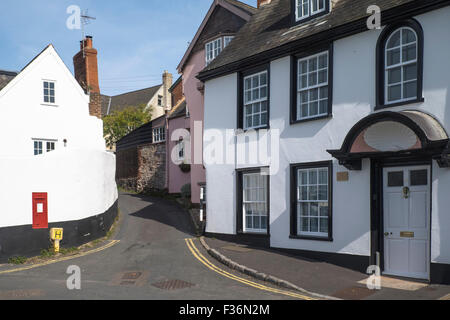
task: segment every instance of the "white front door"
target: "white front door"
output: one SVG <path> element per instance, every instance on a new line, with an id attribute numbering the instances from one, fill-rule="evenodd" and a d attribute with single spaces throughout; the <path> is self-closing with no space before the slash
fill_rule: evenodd
<path id="1" fill-rule="evenodd" d="M 385 168 L 383 172 L 384 190 L 383 194 L 384 210 L 384 236 L 385 274 L 422 279 L 429 279 L 430 253 L 430 180 L 430 166 L 419 166 L 417 167 L 407 167 Z"/>

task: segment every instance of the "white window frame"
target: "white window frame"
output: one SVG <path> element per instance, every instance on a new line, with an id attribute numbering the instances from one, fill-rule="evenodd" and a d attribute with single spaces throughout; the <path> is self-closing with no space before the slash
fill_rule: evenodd
<path id="1" fill-rule="evenodd" d="M 297 235 L 308 237 L 315 237 L 327 239 L 330 231 L 329 228 L 331 204 L 330 203 L 330 189 L 329 180 L 330 171 L 328 167 L 318 167 L 316 168 L 308 168 L 302 169 L 300 168 L 296 170 L 297 178 L 297 206 L 296 210 L 297 220 Z M 302 218 L 309 219 L 309 230 L 311 230 L 311 219 L 318 219 L 318 232 L 306 231 L 302 231 Z M 320 186 L 324 186 L 327 185 L 326 200 L 320 200 Z M 311 186 L 317 188 L 317 199 L 309 199 Z M 327 171 L 326 180 L 327 184 L 320 184 L 320 171 Z M 325 204 L 326 203 L 328 208 L 326 216 L 321 216 L 320 211 L 321 204 Z M 308 204 L 308 215 L 301 215 L 300 210 L 302 204 Z M 327 220 L 327 232 L 320 232 L 321 220 Z M 317 176 L 317 183 L 310 183 L 310 172 L 312 172 L 315 171 Z M 317 216 L 311 216 L 311 204 L 317 204 Z M 307 173 L 308 179 L 308 183 L 303 185 L 301 177 L 302 173 Z M 302 187 L 306 187 L 308 200 L 302 199 Z"/>
<path id="2" fill-rule="evenodd" d="M 33 145 L 33 152 L 34 156 L 42 155 L 56 150 L 57 142 L 57 140 L 45 139 L 32 139 Z M 41 145 L 37 148 L 36 149 L 36 144 L 40 144 Z M 40 153 L 36 153 L 36 150 L 40 150 Z"/>
<path id="3" fill-rule="evenodd" d="M 304 58 L 298 59 L 297 64 L 297 116 L 297 121 L 312 119 L 329 115 L 330 98 L 329 93 L 330 62 L 330 52 L 327 50 L 314 55 L 309 56 Z M 308 116 L 302 117 L 301 109 L 302 105 L 301 100 L 301 93 L 308 92 Z M 318 102 L 318 111 L 317 115 L 311 115 L 311 102 Z M 326 55 L 326 60 L 327 64 L 326 68 L 319 68 L 319 57 L 324 56 L 322 55 Z M 327 72 L 326 81 L 319 84 L 319 73 L 326 70 Z M 314 72 L 310 72 L 309 66 L 312 59 L 316 59 L 317 68 Z M 317 79 L 317 85 L 310 85 L 310 75 L 315 72 Z M 320 102 L 327 100 L 327 107 L 325 112 L 320 113 Z M 300 73 L 300 66 L 302 62 L 307 62 L 307 73 Z M 317 96 L 317 100 L 311 100 L 311 92 L 316 89 L 318 90 Z M 306 75 L 307 86 L 303 88 L 302 85 L 302 76 Z M 327 96 L 326 98 L 322 97 L 320 91 L 326 87 Z"/>
<path id="4" fill-rule="evenodd" d="M 243 80 L 243 124 L 244 130 L 257 129 L 267 127 L 269 123 L 269 83 L 269 74 L 267 70 L 252 74 L 244 77 Z M 255 78 L 253 77 L 258 77 L 258 86 L 253 87 L 253 80 L 251 80 L 251 84 L 250 88 L 246 88 L 246 80 Z M 266 76 L 266 83 L 263 85 L 261 85 L 261 77 L 264 73 Z M 253 91 L 258 89 L 258 94 L 259 98 L 253 99 Z M 247 117 L 252 116 L 252 125 L 248 127 Z M 263 88 L 266 88 L 266 96 L 263 98 L 261 98 L 261 92 Z M 259 116 L 259 125 L 254 125 L 255 116 Z M 254 112 L 254 104 L 259 104 L 259 112 Z M 266 113 L 266 123 L 262 123 L 262 115 Z M 247 92 L 251 94 L 251 100 L 246 101 Z M 266 105 L 266 110 L 262 112 L 262 105 L 265 101 Z M 251 107 L 252 109 L 252 113 L 247 113 L 247 107 Z"/>
<path id="5" fill-rule="evenodd" d="M 205 47 L 205 51 L 206 65 L 208 65 L 221 53 L 222 49 L 222 37 L 221 37 L 206 43 Z"/>
<path id="6" fill-rule="evenodd" d="M 404 98 L 404 87 L 407 83 L 416 82 L 417 90 L 419 86 L 418 71 L 418 60 L 419 48 L 418 35 L 416 31 L 412 28 L 408 27 L 400 27 L 392 32 L 385 43 L 384 51 L 385 59 L 384 71 L 385 73 L 385 81 L 384 85 L 385 95 L 385 105 L 389 105 L 413 100 L 416 100 L 420 92 L 416 92 L 416 96 L 408 98 Z M 416 58 L 403 63 L 403 48 L 413 45 L 411 44 L 416 44 Z M 404 67 L 414 64 L 416 64 L 417 74 L 416 79 L 404 80 Z M 388 66 L 388 52 L 395 50 L 400 50 L 400 62 L 394 65 Z M 401 68 L 401 78 L 400 82 L 389 84 L 389 70 Z M 401 99 L 393 100 L 389 100 L 389 87 L 401 85 Z M 412 31 L 415 36 L 415 41 L 409 43 L 403 44 L 403 30 L 406 29 Z M 399 46 L 391 48 L 387 48 L 388 44 L 392 38 L 397 32 L 400 32 L 400 39 Z"/>
<path id="7" fill-rule="evenodd" d="M 229 44 L 234 38 L 234 36 L 225 36 L 223 42 L 223 48 L 226 48 Z"/>
<path id="8" fill-rule="evenodd" d="M 166 139 L 165 135 L 166 136 L 165 128 L 163 125 L 162 127 L 154 128 L 153 131 L 153 143 L 160 143 L 165 141 Z"/>
<path id="9" fill-rule="evenodd" d="M 269 226 L 269 213 L 268 190 L 269 186 L 268 181 L 268 175 L 263 175 L 259 172 L 253 173 L 247 173 L 243 172 L 242 175 L 242 199 L 243 229 L 244 233 L 254 233 L 267 234 Z M 251 228 L 247 227 L 247 217 L 252 218 L 252 225 L 253 225 L 255 217 L 259 217 L 260 221 L 260 227 L 262 219 L 266 219 L 266 228 Z M 246 185 L 246 177 L 251 177 L 262 178 L 264 186 L 257 185 L 251 186 Z M 247 216 L 247 212 L 246 207 L 249 206 L 265 206 L 265 210 L 258 212 L 260 214 L 252 214 Z M 247 200 L 246 191 L 255 192 L 257 200 Z M 262 199 L 261 199 L 259 191 L 263 190 L 262 191 Z"/>
<path id="10" fill-rule="evenodd" d="M 296 0 L 295 4 L 295 10 L 296 22 L 300 21 L 318 14 L 327 10 L 327 5 L 326 1 L 330 1 L 328 0 Z M 316 10 L 313 10 L 313 4 L 316 4 Z M 299 17 L 299 9 L 301 6 L 301 11 L 302 13 Z M 323 8 L 320 8 L 320 3 L 322 2 L 323 4 Z M 305 14 L 305 4 L 307 7 L 307 11 Z"/>
<path id="11" fill-rule="evenodd" d="M 57 102 L 56 97 L 56 81 L 43 79 L 42 82 L 42 89 L 43 89 L 42 93 L 43 93 L 42 100 L 43 102 L 41 103 L 48 105 L 56 105 Z M 50 100 L 53 96 L 54 101 L 52 103 Z M 45 87 L 46 82 L 48 84 L 48 88 Z M 53 89 L 50 88 L 50 85 L 53 84 Z M 45 100 L 47 97 L 49 100 L 47 103 Z M 53 95 L 51 95 L 51 90 L 53 90 Z M 48 90 L 48 94 L 46 94 L 46 90 Z"/>

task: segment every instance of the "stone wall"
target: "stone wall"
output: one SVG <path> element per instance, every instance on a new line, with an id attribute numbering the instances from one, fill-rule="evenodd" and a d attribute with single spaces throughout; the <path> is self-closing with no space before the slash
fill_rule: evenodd
<path id="1" fill-rule="evenodd" d="M 159 144 L 147 144 L 123 150 L 119 150 L 116 155 L 117 159 L 117 182 L 120 187 L 124 189 L 134 191 L 138 193 L 152 191 L 160 191 L 166 189 L 166 143 L 161 143 Z"/>

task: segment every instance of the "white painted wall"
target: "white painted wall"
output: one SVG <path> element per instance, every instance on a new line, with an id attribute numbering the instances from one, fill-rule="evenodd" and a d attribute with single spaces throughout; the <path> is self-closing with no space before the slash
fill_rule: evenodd
<path id="1" fill-rule="evenodd" d="M 32 192 L 47 192 L 49 196 L 49 222 L 57 222 L 77 220 L 104 213 L 116 201 L 118 196 L 115 181 L 115 156 L 105 151 L 105 142 L 103 138 L 103 121 L 89 115 L 89 99 L 55 51 L 54 47 L 50 46 L 42 53 L 0 92 L 0 169 L 0 201 L 3 209 L 0 213 L 0 227 L 32 224 Z M 56 81 L 56 105 L 52 106 L 43 104 L 43 79 Z M 55 151 L 34 157 L 34 145 L 32 139 L 57 140 Z M 64 139 L 68 141 L 64 147 Z"/>
<path id="2" fill-rule="evenodd" d="M 50 46 L 0 92 L 0 139 L 2 146 L 0 150 L 0 157 L 19 156 L 26 156 L 33 155 L 33 139 L 54 139 L 58 141 L 56 146 L 57 150 L 64 148 L 63 140 L 67 139 L 67 146 L 74 148 L 106 150 L 105 143 L 102 136 L 97 134 L 103 130 L 103 124 L 101 120 L 89 116 L 89 97 L 83 91 L 67 68 L 61 60 L 54 49 Z M 52 106 L 43 104 L 43 79 L 56 81 L 56 105 Z"/>
<path id="3" fill-rule="evenodd" d="M 114 203 L 118 197 L 115 179 L 115 156 L 111 153 L 99 150 L 75 149 L 71 148 L 52 152 L 45 156 L 40 157 L 0 158 L 0 202 L 2 206 L 0 213 L 0 227 L 6 227 L 32 224 L 32 192 L 48 192 L 48 215 L 49 223 L 81 220 L 86 218 L 105 213 Z"/>
<path id="4" fill-rule="evenodd" d="M 310 241 L 289 239 L 290 231 L 290 164 L 332 160 L 326 149 L 340 149 L 349 130 L 361 119 L 372 113 L 375 105 L 375 75 L 376 46 L 381 30 L 373 30 L 356 35 L 334 42 L 333 118 L 289 125 L 290 101 L 290 58 L 286 57 L 271 62 L 270 115 L 270 129 L 279 129 L 281 134 L 280 149 L 280 170 L 271 177 L 271 202 L 270 207 L 271 243 L 273 247 L 364 255 L 370 256 L 370 160 L 363 161 L 363 170 L 349 172 L 349 182 L 336 182 L 336 172 L 347 171 L 334 160 L 333 195 L 333 242 Z M 445 41 L 450 25 L 450 7 L 416 17 L 424 29 L 425 44 L 424 63 L 424 92 L 425 102 L 386 110 L 397 111 L 415 109 L 432 114 L 445 128 L 450 129 L 450 59 L 450 41 Z M 235 172 L 237 165 L 206 164 L 207 174 L 208 217 L 207 232 L 232 234 L 236 233 L 236 185 Z M 205 137 L 212 130 L 236 129 L 237 92 L 237 73 L 208 81 L 205 85 Z M 440 169 L 434 164 L 433 185 L 432 262 L 450 263 L 450 220 L 448 191 L 450 187 L 450 169 Z M 205 150 L 208 144 L 205 140 Z"/>

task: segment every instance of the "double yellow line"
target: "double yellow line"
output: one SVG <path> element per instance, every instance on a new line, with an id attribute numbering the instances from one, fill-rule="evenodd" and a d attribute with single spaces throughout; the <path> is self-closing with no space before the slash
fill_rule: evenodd
<path id="1" fill-rule="evenodd" d="M 196 259 L 198 260 L 209 269 L 225 277 L 244 284 L 261 290 L 279 294 L 292 297 L 303 300 L 317 300 L 317 299 L 303 295 L 288 291 L 273 288 L 265 286 L 260 284 L 237 276 L 227 272 L 219 268 L 213 264 L 207 259 L 202 255 L 195 245 L 192 239 L 184 239 L 189 249 Z"/>
<path id="2" fill-rule="evenodd" d="M 101 247 L 82 253 L 75 255 L 52 260 L 38 264 L 28 266 L 4 271 L 0 271 L 0 275 L 14 273 L 28 270 L 38 268 L 44 266 L 50 265 L 56 263 L 75 259 L 89 255 L 95 253 L 105 250 L 115 245 L 121 241 L 119 240 L 111 240 L 109 243 Z"/>

